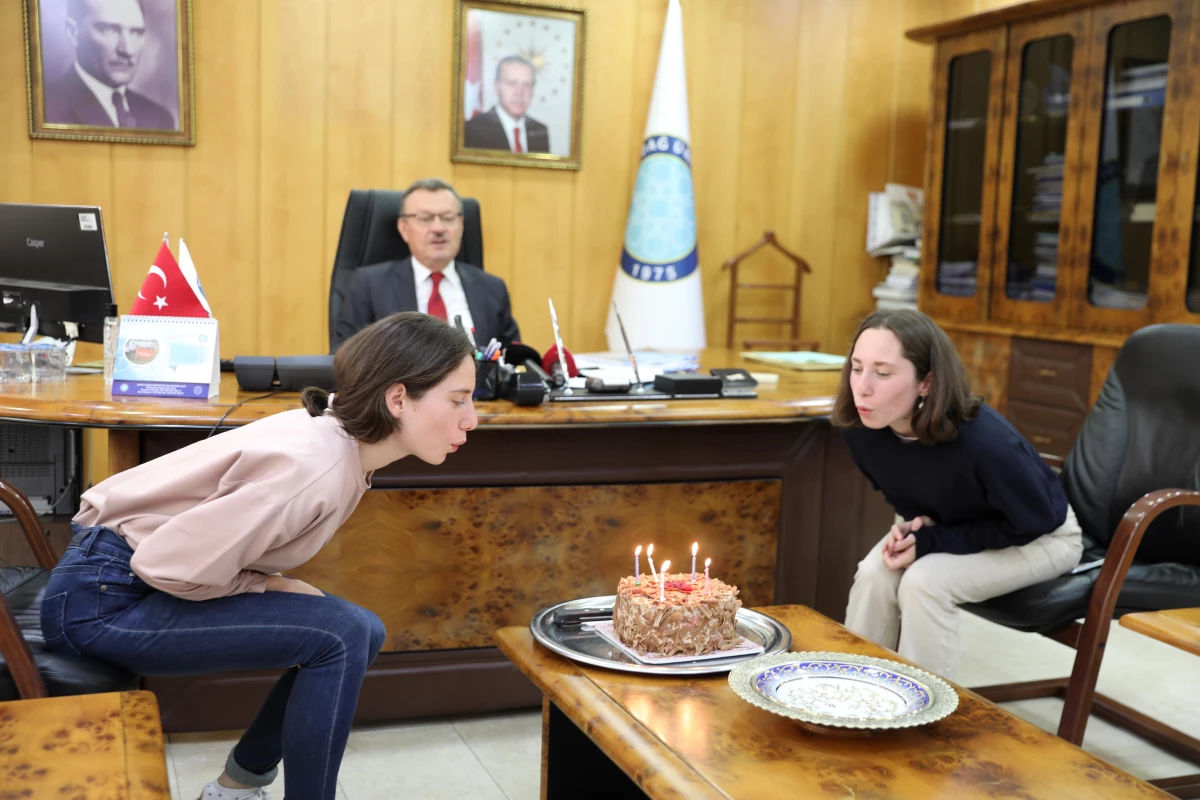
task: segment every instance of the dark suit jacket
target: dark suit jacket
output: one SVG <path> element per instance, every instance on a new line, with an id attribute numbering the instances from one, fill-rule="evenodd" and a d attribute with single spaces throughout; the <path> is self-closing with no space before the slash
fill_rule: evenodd
<path id="1" fill-rule="evenodd" d="M 78 75 L 73 66 L 56 81 L 45 86 L 45 122 L 50 123 L 113 127 L 113 123 L 93 93 Z M 166 108 L 147 97 L 126 88 L 125 95 L 137 128 L 161 130 L 178 130 L 177 125 L 173 116 Z"/>
<path id="2" fill-rule="evenodd" d="M 353 274 L 349 288 L 338 315 L 334 332 L 334 351 L 344 341 L 365 326 L 379 319 L 399 311 L 418 311 L 411 257 L 358 268 Z M 509 296 L 504 281 L 472 265 L 456 261 L 456 270 L 461 282 L 475 329 L 474 336 L 477 345 L 483 347 L 494 337 L 505 346 L 520 338 L 518 326 L 512 316 Z"/>
<path id="3" fill-rule="evenodd" d="M 464 142 L 466 147 L 510 151 L 507 137 L 495 107 L 486 113 L 465 122 Z M 525 152 L 536 153 L 549 153 L 548 129 L 544 124 L 525 116 L 526 133 Z"/>

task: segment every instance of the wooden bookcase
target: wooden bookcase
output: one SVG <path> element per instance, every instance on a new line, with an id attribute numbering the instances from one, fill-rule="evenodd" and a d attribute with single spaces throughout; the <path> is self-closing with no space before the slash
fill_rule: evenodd
<path id="1" fill-rule="evenodd" d="M 1097 396 L 1122 342 L 1134 329 L 1161 322 L 1200 323 L 1200 225 L 1197 221 L 1197 153 L 1200 141 L 1200 67 L 1200 0 L 1036 0 L 909 31 L 908 38 L 935 46 L 919 306 L 949 332 L 964 359 L 974 386 L 1042 451 L 1065 456 Z"/>

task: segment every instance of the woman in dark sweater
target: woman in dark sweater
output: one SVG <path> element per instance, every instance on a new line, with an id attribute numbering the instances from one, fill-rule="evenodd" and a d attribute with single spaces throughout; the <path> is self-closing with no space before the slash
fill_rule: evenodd
<path id="1" fill-rule="evenodd" d="M 848 603 L 846 626 L 931 671 L 952 678 L 957 664 L 959 604 L 986 600 L 1062 574 L 1076 565 L 1082 552 L 1081 532 L 1057 476 L 1007 420 L 971 393 L 963 364 L 946 334 L 925 314 L 905 310 L 875 312 L 860 325 L 843 371 L 833 416 L 857 465 L 902 518 L 859 564 Z"/>

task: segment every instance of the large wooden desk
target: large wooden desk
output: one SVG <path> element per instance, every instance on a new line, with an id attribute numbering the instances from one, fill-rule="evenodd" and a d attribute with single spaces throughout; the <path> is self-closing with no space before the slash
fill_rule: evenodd
<path id="1" fill-rule="evenodd" d="M 729 688 L 726 675 L 695 678 L 645 677 L 575 664 L 537 645 L 527 627 L 508 627 L 496 633 L 499 646 L 544 692 L 542 800 L 649 796 L 657 800 L 769 800 L 773 798 L 988 798 L 1124 800 L 1130 798 L 1170 798 L 1167 794 L 961 688 L 959 709 L 942 721 L 918 728 L 861 734 L 826 735 L 807 731 L 795 722 L 747 704 Z M 898 659 L 896 654 L 864 640 L 807 607 L 783 606 L 757 609 L 787 624 L 794 638 L 793 650 L 838 651 Z"/>
<path id="2" fill-rule="evenodd" d="M 838 372 L 783 372 L 778 388 L 764 388 L 757 400 L 702 400 L 663 402 L 573 402 L 520 408 L 505 402 L 478 403 L 480 425 L 463 449 L 436 468 L 408 458 L 374 474 L 373 485 L 352 517 L 316 558 L 292 574 L 376 611 L 389 629 L 388 641 L 368 676 L 358 718 L 378 720 L 537 705 L 541 694 L 492 646 L 495 629 L 525 624 L 539 608 L 571 598 L 612 593 L 618 577 L 630 572 L 634 545 L 656 543 L 656 553 L 680 562 L 695 540 L 722 577 L 740 586 L 747 604 L 802 603 L 841 619 L 856 562 L 890 525 L 891 511 L 860 475 L 828 418 Z M 233 406 L 260 393 L 240 393 L 233 375 L 224 375 L 220 397 L 211 402 L 111 399 L 98 375 L 72 378 L 64 384 L 0 387 L 0 419 L 109 429 L 111 468 L 124 469 L 201 439 L 226 415 L 223 426 L 236 426 L 299 406 L 298 395 L 289 393 Z M 149 679 L 145 685 L 158 693 L 166 731 L 232 728 L 248 723 L 274 676 L 250 673 L 193 679 Z M 702 356 L 704 366 L 748 366 L 734 353 L 711 349 Z"/>
<path id="3" fill-rule="evenodd" d="M 127 800 L 169 800 L 170 796 L 163 735 L 154 695 L 140 691 L 0 702 L 0 798 L 123 798 Z"/>

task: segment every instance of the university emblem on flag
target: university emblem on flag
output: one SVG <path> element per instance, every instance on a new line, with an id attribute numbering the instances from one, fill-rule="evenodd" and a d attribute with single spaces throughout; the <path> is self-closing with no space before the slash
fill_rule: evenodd
<path id="1" fill-rule="evenodd" d="M 627 223 L 621 261 L 621 269 L 631 277 L 641 281 L 668 282 L 685 278 L 696 269 L 698 262 L 695 209 L 689 145 L 681 139 L 666 135 L 648 137 L 644 142 Z"/>

